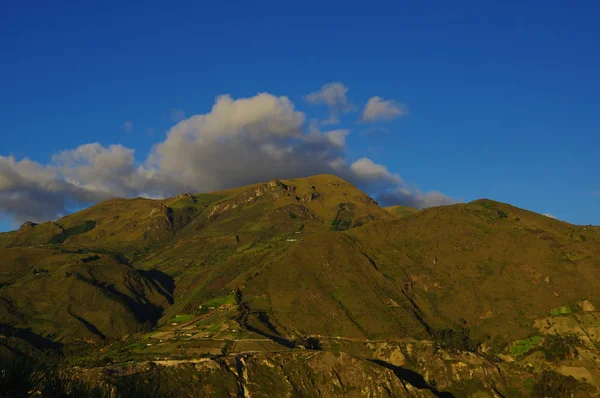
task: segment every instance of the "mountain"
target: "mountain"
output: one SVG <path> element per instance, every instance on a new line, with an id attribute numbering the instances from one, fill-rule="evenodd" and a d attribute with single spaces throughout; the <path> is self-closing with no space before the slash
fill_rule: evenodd
<path id="1" fill-rule="evenodd" d="M 171 386 L 191 371 L 204 381 L 197 395 L 216 393 L 217 385 L 231 383 L 221 394 L 272 395 L 281 390 L 300 396 L 364 396 L 526 396 L 550 391 L 554 396 L 588 396 L 598 394 L 600 326 L 600 228 L 576 226 L 489 199 L 421 210 L 400 206 L 384 208 L 353 185 L 331 174 L 292 180 L 278 180 L 207 194 L 184 194 L 168 199 L 113 199 L 52 222 L 24 224 L 18 231 L 0 234 L 0 327 L 6 352 L 25 352 L 61 349 L 71 363 L 112 373 L 142 372 L 147 361 L 170 367 Z M 134 361 L 127 372 L 119 363 Z"/>
<path id="2" fill-rule="evenodd" d="M 409 216 L 418 212 L 419 210 L 414 208 L 402 205 L 394 205 L 396 206 L 391 206 L 384 208 L 388 211 L 397 216 L 404 217 Z"/>

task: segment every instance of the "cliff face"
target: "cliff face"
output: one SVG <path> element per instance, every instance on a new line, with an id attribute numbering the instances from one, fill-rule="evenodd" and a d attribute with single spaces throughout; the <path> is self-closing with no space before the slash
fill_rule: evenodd
<path id="1" fill-rule="evenodd" d="M 291 353 L 269 354 L 244 354 L 217 359 L 202 359 L 188 362 L 169 360 L 128 368 L 126 374 L 161 369 L 156 373 L 161 375 L 160 389 L 171 395 L 201 397 L 215 396 L 226 397 L 358 397 L 421 397 L 452 396 L 452 394 L 440 392 L 423 382 L 412 380 L 410 375 L 404 375 L 369 360 L 361 359 L 342 353 L 304 351 Z M 83 372 L 88 379 L 105 379 L 108 374 L 114 376 L 113 370 L 106 369 L 104 376 L 96 369 Z"/>

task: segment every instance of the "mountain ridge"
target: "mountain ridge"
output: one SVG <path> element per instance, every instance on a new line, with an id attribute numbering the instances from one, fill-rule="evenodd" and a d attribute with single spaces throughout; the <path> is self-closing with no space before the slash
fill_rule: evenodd
<path id="1" fill-rule="evenodd" d="M 384 208 L 353 185 L 337 177 L 321 175 L 301 179 L 275 180 L 207 194 L 183 194 L 162 200 L 142 199 L 112 199 L 52 222 L 25 225 L 18 231 L 0 235 L 0 315 L 6 327 L 86 352 L 108 345 L 104 355 L 148 358 L 155 354 L 187 358 L 196 355 L 227 355 L 232 352 L 293 352 L 300 348 L 336 350 L 387 363 L 412 356 L 406 344 L 450 352 L 471 352 L 485 362 L 503 357 L 515 361 L 532 361 L 514 348 L 531 341 L 542 348 L 552 331 L 578 335 L 581 366 L 597 378 L 600 374 L 592 359 L 600 345 L 600 319 L 596 320 L 596 308 L 600 308 L 600 229 L 578 226 L 488 199 L 418 210 L 402 207 Z M 383 351 L 371 342 L 401 345 L 400 351 Z M 505 371 L 518 381 L 526 377 L 507 362 Z M 427 364 L 413 364 L 413 371 L 428 372 Z M 398 360 L 398 366 L 408 366 L 409 362 Z M 438 377 L 446 377 L 442 366 Z"/>

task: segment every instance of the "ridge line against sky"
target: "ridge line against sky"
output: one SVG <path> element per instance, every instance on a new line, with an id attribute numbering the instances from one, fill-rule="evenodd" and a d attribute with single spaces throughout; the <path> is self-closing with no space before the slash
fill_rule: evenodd
<path id="1" fill-rule="evenodd" d="M 425 193 L 406 184 L 399 175 L 365 157 L 348 163 L 346 138 L 350 133 L 350 129 L 333 129 L 321 131 L 320 125 L 329 126 L 339 124 L 339 112 L 356 113 L 358 107 L 351 105 L 347 96 L 348 88 L 339 82 L 331 82 L 304 97 L 310 105 L 327 107 L 330 115 L 327 120 L 308 119 L 287 97 L 261 93 L 251 97 L 234 99 L 229 95 L 218 96 L 210 112 L 183 119 L 183 112 L 172 111 L 180 119 L 168 132 L 164 141 L 158 141 L 140 163 L 135 157 L 135 149 L 116 144 L 105 146 L 99 143 L 89 143 L 53 154 L 50 163 L 44 164 L 23 158 L 0 156 L 0 209 L 18 223 L 27 220 L 37 222 L 58 218 L 75 209 L 115 197 L 135 197 L 164 198 L 184 192 L 203 193 L 226 189 L 276 178 L 292 178 L 329 173 L 338 175 L 373 193 L 384 204 L 401 204 L 419 208 L 455 203 L 457 201 L 436 191 Z M 356 123 L 373 123 L 392 120 L 406 114 L 404 107 L 375 95 L 368 99 Z M 125 133 L 133 133 L 134 123 L 128 119 L 122 126 Z"/>
<path id="2" fill-rule="evenodd" d="M 486 197 L 578 224 L 600 224 L 600 156 L 600 78 L 599 25 L 600 3 L 584 0 L 575 6 L 554 0 L 519 4 L 473 1 L 419 3 L 376 0 L 367 4 L 349 1 L 284 3 L 267 0 L 258 4 L 228 1 L 212 2 L 107 1 L 96 3 L 66 0 L 59 2 L 9 2 L 0 14 L 0 46 L 2 50 L 0 102 L 0 231 L 13 228 L 25 219 L 49 219 L 110 196 L 178 194 L 180 190 L 199 192 L 273 177 L 268 168 L 277 167 L 283 177 L 333 171 L 386 203 L 401 202 L 420 206 Z"/>

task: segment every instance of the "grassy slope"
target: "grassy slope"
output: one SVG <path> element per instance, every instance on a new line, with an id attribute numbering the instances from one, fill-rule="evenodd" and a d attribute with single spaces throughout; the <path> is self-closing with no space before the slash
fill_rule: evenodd
<path id="1" fill-rule="evenodd" d="M 351 232 L 359 241 L 384 273 L 391 275 L 398 283 L 407 284 L 409 293 L 421 307 L 429 310 L 431 320 L 447 319 L 455 321 L 462 317 L 471 325 L 478 325 L 487 331 L 511 339 L 529 334 L 533 318 L 548 314 L 552 308 L 567 304 L 574 308 L 579 300 L 588 299 L 594 303 L 600 303 L 599 285 L 600 271 L 597 266 L 597 259 L 600 254 L 600 234 L 507 205 L 483 199 L 469 204 L 428 209 L 413 217 L 389 223 L 376 223 Z"/>
<path id="2" fill-rule="evenodd" d="M 119 336 L 141 328 L 144 319 L 125 303 L 107 298 L 106 284 L 149 308 L 164 307 L 161 324 L 181 313 L 191 313 L 208 300 L 242 290 L 250 321 L 259 324 L 258 314 L 262 313 L 282 335 L 314 334 L 377 338 L 426 335 L 419 317 L 432 327 L 449 326 L 462 317 L 471 325 L 510 341 L 529 336 L 533 319 L 565 304 L 577 309 L 577 300 L 587 299 L 599 307 L 597 260 L 600 244 L 598 228 L 577 227 L 504 204 L 485 200 L 415 212 L 396 206 L 393 215 L 349 183 L 334 176 L 322 175 L 302 179 L 264 183 L 203 195 L 183 195 L 162 201 L 143 199 L 107 201 L 52 223 L 45 223 L 25 231 L 0 235 L 0 245 L 17 247 L 0 249 L 2 264 L 0 298 L 6 298 L 2 308 L 5 318 L 41 332 L 90 337 L 90 328 L 72 313 L 94 325 L 103 336 Z M 66 231 L 74 232 L 54 248 L 48 248 L 46 239 Z M 75 272 L 87 276 L 93 271 L 102 286 L 66 276 Z M 80 260 L 95 254 L 102 258 L 85 264 Z M 33 276 L 33 268 L 46 268 L 49 272 Z M 57 247 L 82 253 L 59 253 Z M 94 221 L 91 230 L 80 227 Z M 174 304 L 167 304 L 172 290 Z M 110 304 L 105 308 L 97 309 L 105 302 Z M 396 217 L 411 212 L 411 217 Z"/>
<path id="3" fill-rule="evenodd" d="M 155 322 L 160 316 L 160 307 L 168 306 L 168 297 L 157 284 L 131 267 L 101 253 L 74 253 L 65 248 L 58 249 L 44 248 L 12 248 L 3 250 L 2 281 L 5 285 L 0 291 L 0 317 L 4 322 L 20 328 L 32 328 L 33 332 L 44 336 L 49 335 L 58 340 L 89 339 L 118 338 L 123 335 L 138 331 L 144 322 Z"/>
<path id="4" fill-rule="evenodd" d="M 213 297 L 226 294 L 263 266 L 264 259 L 287 249 L 290 245 L 285 239 L 298 236 L 293 232 L 301 231 L 306 235 L 329 229 L 336 218 L 343 218 L 348 227 L 376 219 L 386 219 L 391 217 L 367 196 L 348 183 L 334 176 L 317 176 L 293 181 L 275 181 L 204 195 L 185 194 L 166 200 L 135 199 L 131 200 L 117 199 L 104 202 L 51 223 L 44 223 L 29 229 L 0 236 L 4 261 L 0 264 L 3 287 L 0 292 L 5 304 L 2 311 L 6 319 L 22 327 L 32 326 L 37 333 L 77 338 L 116 337 L 139 329 L 148 316 L 140 313 L 151 307 L 167 308 L 168 289 L 175 286 L 175 303 L 163 317 L 163 323 L 179 311 L 191 309 Z M 348 203 L 351 208 L 339 216 L 340 203 Z M 80 261 L 97 254 L 101 258 L 84 264 Z M 152 271 L 155 281 L 135 269 Z M 89 277 L 93 268 L 94 278 Z"/>
<path id="5" fill-rule="evenodd" d="M 390 206 L 385 208 L 387 211 L 397 216 L 404 217 L 406 217 L 414 214 L 419 212 L 419 210 L 411 207 L 400 205 L 396 205 L 394 206 Z"/>
<path id="6" fill-rule="evenodd" d="M 177 304 L 170 309 L 170 314 L 189 310 L 198 306 L 206 299 L 216 295 L 228 293 L 262 270 L 269 261 L 280 253 L 287 251 L 294 243 L 286 240 L 297 239 L 330 230 L 340 211 L 340 203 L 355 203 L 352 211 L 342 215 L 352 225 L 372 219 L 393 219 L 390 215 L 374 203 L 370 198 L 350 184 L 334 176 L 324 175 L 288 181 L 275 181 L 265 184 L 259 184 L 218 193 L 224 198 L 213 204 L 179 232 L 176 241 L 143 259 L 138 266 L 145 268 L 157 267 L 175 278 Z"/>
<path id="7" fill-rule="evenodd" d="M 294 247 L 272 261 L 264 270 L 244 285 L 244 296 L 253 309 L 271 314 L 271 320 L 288 333 L 358 336 L 385 338 L 422 334 L 423 330 L 413 310 L 432 328 L 453 326 L 463 317 L 479 336 L 489 334 L 507 342 L 533 334 L 533 319 L 549 315 L 552 309 L 564 305 L 578 309 L 577 302 L 588 298 L 594 305 L 600 304 L 600 271 L 597 260 L 600 256 L 600 236 L 595 229 L 575 226 L 507 205 L 487 200 L 470 203 L 429 209 L 410 217 L 392 221 L 380 221 L 339 234 L 327 232 L 299 241 Z"/>

